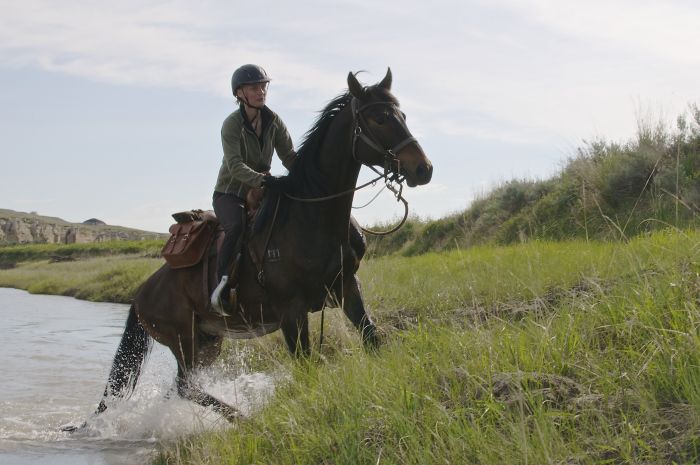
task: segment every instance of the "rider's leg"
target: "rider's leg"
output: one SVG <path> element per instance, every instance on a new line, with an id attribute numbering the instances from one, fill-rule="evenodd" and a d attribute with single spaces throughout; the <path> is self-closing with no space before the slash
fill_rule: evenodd
<path id="1" fill-rule="evenodd" d="M 244 200 L 234 195 L 215 192 L 213 202 L 214 211 L 225 233 L 217 264 L 217 276 L 219 280 L 219 284 L 212 294 L 212 308 L 217 313 L 226 315 L 224 310 L 227 306 L 230 289 L 230 272 L 236 258 L 240 253 L 245 216 Z"/>

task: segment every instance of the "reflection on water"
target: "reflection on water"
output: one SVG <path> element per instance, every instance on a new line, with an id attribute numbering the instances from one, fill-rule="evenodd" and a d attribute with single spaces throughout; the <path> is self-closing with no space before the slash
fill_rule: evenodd
<path id="1" fill-rule="evenodd" d="M 0 288 L 0 385 L 0 464 L 92 464 L 137 464 L 146 462 L 158 443 L 196 432 L 227 428 L 228 424 L 218 415 L 179 398 L 174 391 L 175 360 L 160 344 L 155 344 L 135 392 L 131 399 L 115 401 L 106 412 L 98 417 L 91 416 L 103 391 L 113 356 L 119 341 L 128 310 L 126 305 L 85 302 L 66 297 L 31 295 L 23 291 Z M 257 407 L 273 391 L 273 378 L 261 373 L 246 374 L 230 380 L 212 370 L 197 376 L 207 391 L 247 412 Z M 87 427 L 76 434 L 60 432 L 60 425 L 81 423 L 87 419 Z"/>

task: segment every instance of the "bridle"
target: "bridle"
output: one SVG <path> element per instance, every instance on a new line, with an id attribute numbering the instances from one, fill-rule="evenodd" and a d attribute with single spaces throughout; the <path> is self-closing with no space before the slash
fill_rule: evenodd
<path id="1" fill-rule="evenodd" d="M 401 222 L 389 231 L 375 231 L 360 227 L 364 232 L 374 235 L 389 235 L 402 227 L 408 216 L 408 202 L 402 197 L 403 183 L 405 177 L 400 174 L 401 168 L 400 161 L 396 155 L 402 148 L 418 140 L 410 134 L 403 118 L 396 118 L 396 120 L 404 130 L 407 136 L 392 148 L 384 148 L 372 132 L 362 112 L 372 106 L 380 105 L 396 107 L 395 102 L 387 101 L 372 102 L 361 105 L 359 99 L 353 96 L 350 104 L 353 118 L 352 127 L 352 156 L 355 161 L 362 164 L 357 155 L 357 148 L 360 141 L 365 143 L 368 147 L 383 155 L 383 173 L 372 165 L 368 165 L 378 176 L 366 183 L 348 190 L 327 196 L 314 198 L 300 198 L 287 194 L 285 195 L 292 200 L 303 202 L 320 202 L 350 194 L 370 185 L 375 185 L 379 179 L 384 179 L 385 185 L 394 195 L 396 199 L 404 204 L 404 216 Z"/>
<path id="2" fill-rule="evenodd" d="M 400 185 L 403 181 L 403 177 L 400 174 L 400 162 L 396 155 L 400 150 L 411 143 L 417 142 L 416 138 L 410 135 L 410 132 L 402 118 L 396 118 L 396 120 L 405 132 L 407 136 L 392 148 L 384 148 L 378 141 L 376 136 L 372 133 L 366 120 L 362 113 L 367 108 L 380 105 L 392 107 L 396 107 L 395 102 L 387 101 L 371 102 L 360 106 L 360 102 L 357 98 L 353 97 L 351 101 L 351 109 L 353 117 L 353 125 L 352 156 L 355 161 L 362 163 L 357 157 L 357 149 L 358 141 L 362 141 L 369 147 L 384 156 L 384 172 L 382 176 L 387 179 L 393 181 L 397 181 Z M 379 174 L 378 170 L 370 165 L 370 168 Z M 395 170 L 390 169 L 395 164 Z"/>

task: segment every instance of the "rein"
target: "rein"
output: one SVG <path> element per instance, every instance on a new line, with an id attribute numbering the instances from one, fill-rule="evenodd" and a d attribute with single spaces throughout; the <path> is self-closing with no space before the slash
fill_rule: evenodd
<path id="1" fill-rule="evenodd" d="M 376 181 L 386 176 L 380 173 L 380 175 L 366 183 L 360 186 L 355 187 L 342 192 L 322 197 L 308 198 L 301 198 L 293 196 L 289 194 L 284 194 L 290 199 L 296 201 L 309 203 L 325 201 L 341 197 L 348 194 L 353 193 L 363 188 L 376 183 Z"/>
<path id="2" fill-rule="evenodd" d="M 373 235 L 378 236 L 385 236 L 393 233 L 399 230 L 405 223 L 407 219 L 409 211 L 408 206 L 408 202 L 403 198 L 402 193 L 403 186 L 399 181 L 399 185 L 398 189 L 389 181 L 385 182 L 387 188 L 392 191 L 397 200 L 402 202 L 404 206 L 404 214 L 402 219 L 398 225 L 387 231 L 376 231 L 360 226 L 363 232 Z"/>
<path id="3" fill-rule="evenodd" d="M 384 173 L 372 166 L 368 165 L 378 176 L 359 186 L 332 195 L 312 198 L 302 198 L 286 194 L 288 198 L 295 201 L 309 203 L 326 201 L 344 196 L 360 190 L 370 185 L 375 185 L 379 179 L 384 179 L 386 187 L 392 191 L 397 200 L 402 202 L 404 206 L 404 216 L 400 223 L 389 231 L 374 231 L 360 226 L 363 232 L 374 235 L 382 236 L 391 234 L 399 230 L 406 222 L 408 215 L 408 202 L 402 195 L 404 178 L 400 174 L 400 162 L 395 154 L 410 143 L 417 142 L 416 138 L 412 136 L 402 119 L 397 119 L 409 136 L 390 149 L 386 149 L 381 146 L 368 128 L 367 124 L 361 112 L 370 106 L 379 105 L 396 105 L 392 102 L 385 101 L 368 103 L 358 107 L 359 99 L 352 97 L 351 106 L 353 117 L 352 155 L 354 160 L 362 164 L 356 155 L 358 139 L 363 142 L 372 149 L 384 155 Z M 365 124 L 367 135 L 362 129 L 361 123 Z M 396 170 L 392 172 L 392 164 L 396 164 Z M 394 186 L 394 182 L 398 183 L 398 188 Z"/>

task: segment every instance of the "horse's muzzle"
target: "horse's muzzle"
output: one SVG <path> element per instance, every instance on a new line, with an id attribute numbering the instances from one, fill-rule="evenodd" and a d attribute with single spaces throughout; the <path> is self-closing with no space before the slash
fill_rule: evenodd
<path id="1" fill-rule="evenodd" d="M 429 183 L 432 177 L 433 167 L 429 162 L 421 163 L 416 167 L 413 176 L 407 175 L 403 169 L 402 171 L 406 177 L 406 184 L 410 187 L 414 187 L 419 185 L 423 185 Z"/>
<path id="2" fill-rule="evenodd" d="M 431 163 L 427 162 L 419 164 L 416 170 L 416 185 L 423 185 L 429 183 L 432 177 L 433 167 Z"/>

